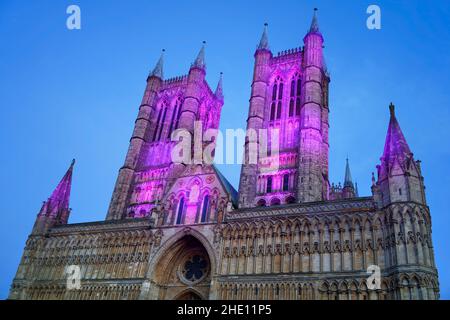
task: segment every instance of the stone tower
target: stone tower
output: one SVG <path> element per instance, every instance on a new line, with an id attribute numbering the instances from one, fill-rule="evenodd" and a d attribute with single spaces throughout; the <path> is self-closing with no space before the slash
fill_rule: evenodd
<path id="1" fill-rule="evenodd" d="M 245 147 L 245 162 L 242 167 L 239 189 L 239 208 L 276 205 L 287 203 L 320 201 L 328 199 L 329 184 L 328 179 L 328 85 L 330 80 L 323 58 L 323 38 L 319 30 L 316 13 L 315 11 L 310 29 L 304 39 L 304 47 L 287 50 L 273 56 L 269 47 L 267 24 L 255 53 L 255 61 L 247 127 L 247 137 Z M 258 151 L 258 162 L 251 161 L 251 148 L 256 146 Z M 263 140 L 267 136 L 267 143 Z"/>
<path id="2" fill-rule="evenodd" d="M 381 164 L 377 166 L 378 180 L 373 187 L 374 197 L 380 207 L 384 207 L 394 203 L 411 202 L 426 206 L 424 179 L 421 173 L 420 161 L 415 161 L 413 155 L 403 134 L 395 115 L 395 106 L 391 103 L 389 107 L 390 111 L 390 120 L 383 154 L 381 158 Z"/>
<path id="3" fill-rule="evenodd" d="M 200 135 L 194 136 L 195 122 L 201 123 L 200 140 L 202 133 L 209 129 L 218 129 L 221 109 L 223 105 L 222 82 L 221 77 L 215 93 L 211 90 L 205 79 L 206 72 L 205 55 L 205 42 L 191 66 L 188 75 L 163 80 L 163 54 L 147 80 L 147 84 L 136 121 L 134 130 L 124 165 L 120 170 L 107 216 L 107 220 L 144 217 L 149 216 L 154 208 L 160 203 L 165 193 L 179 175 L 186 168 L 186 163 L 173 163 L 172 152 L 179 140 L 175 141 L 177 133 L 184 132 L 183 138 L 187 135 L 192 144 L 192 149 L 187 155 L 189 159 L 193 158 L 197 151 L 193 149 L 194 139 Z"/>

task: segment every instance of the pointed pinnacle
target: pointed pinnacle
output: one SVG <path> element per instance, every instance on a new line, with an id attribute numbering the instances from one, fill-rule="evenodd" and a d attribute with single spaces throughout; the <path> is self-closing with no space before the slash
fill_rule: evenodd
<path id="1" fill-rule="evenodd" d="M 153 70 L 150 74 L 150 76 L 159 77 L 157 78 L 163 79 L 163 71 L 164 57 L 165 49 L 163 49 L 160 57 L 154 69 Z"/>
<path id="2" fill-rule="evenodd" d="M 389 106 L 390 113 L 391 117 L 395 117 L 395 105 L 391 102 Z"/>
<path id="3" fill-rule="evenodd" d="M 314 13 L 312 21 L 309 32 L 312 33 L 320 32 L 319 31 L 319 26 L 317 17 L 317 13 L 318 9 L 316 8 L 314 8 Z"/>
<path id="4" fill-rule="evenodd" d="M 220 72 L 220 76 L 215 93 L 215 96 L 220 99 L 223 99 L 223 74 L 224 73 Z"/>
<path id="5" fill-rule="evenodd" d="M 349 160 L 347 156 L 346 163 L 345 177 L 344 182 L 344 187 L 353 187 L 353 184 L 351 174 L 349 163 Z"/>
<path id="6" fill-rule="evenodd" d="M 268 25 L 268 23 L 265 23 L 264 26 L 264 30 L 260 40 L 259 44 L 257 48 L 259 50 L 270 50 L 269 48 L 268 33 L 267 29 Z"/>
<path id="7" fill-rule="evenodd" d="M 203 44 L 199 52 L 197 57 L 194 62 L 192 66 L 195 67 L 199 68 L 204 69 L 206 65 L 205 64 L 205 47 L 206 41 L 203 41 Z"/>

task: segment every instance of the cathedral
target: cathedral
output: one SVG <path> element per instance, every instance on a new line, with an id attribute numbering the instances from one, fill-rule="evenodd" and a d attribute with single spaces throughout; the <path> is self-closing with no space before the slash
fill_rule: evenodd
<path id="1" fill-rule="evenodd" d="M 390 116 L 384 149 L 372 180 L 372 196 L 360 197 L 351 175 L 348 159 L 343 183 L 331 184 L 329 180 L 329 104 L 328 97 L 330 78 L 323 55 L 323 39 L 315 12 L 302 46 L 272 54 L 266 25 L 256 48 L 247 122 L 248 131 L 279 132 L 279 139 L 267 139 L 267 152 L 258 154 L 256 161 L 252 161 L 252 147 L 263 147 L 259 136 L 246 135 L 238 193 L 214 164 L 203 161 L 188 163 L 174 161 L 173 155 L 179 141 L 188 141 L 194 153 L 194 140 L 173 139 L 177 132 L 194 133 L 200 121 L 202 132 L 218 129 L 224 99 L 221 75 L 216 87 L 212 89 L 205 79 L 206 65 L 204 44 L 186 74 L 169 79 L 163 77 L 163 55 L 149 74 L 124 163 L 119 172 L 105 221 L 69 224 L 70 213 L 69 202 L 75 160 L 38 213 L 10 290 L 9 299 L 125 300 L 130 299 L 175 300 L 219 299 L 228 300 L 392 300 L 439 299 L 439 286 L 431 234 L 431 220 L 420 163 L 414 156 L 400 127 L 393 103 L 389 107 Z"/>

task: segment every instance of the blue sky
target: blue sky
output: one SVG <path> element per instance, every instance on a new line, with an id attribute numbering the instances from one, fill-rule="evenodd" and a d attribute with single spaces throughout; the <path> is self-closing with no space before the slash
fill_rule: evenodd
<path id="1" fill-rule="evenodd" d="M 48 197 L 74 157 L 78 160 L 74 172 L 71 205 L 71 223 L 104 220 L 119 168 L 123 162 L 148 73 L 156 62 L 162 48 L 166 49 L 165 76 L 170 77 L 186 74 L 203 41 L 207 41 L 207 79 L 214 88 L 220 72 L 224 72 L 225 104 L 222 113 L 221 128 L 245 128 L 253 64 L 253 54 L 265 21 L 269 23 L 269 40 L 273 52 L 301 46 L 303 37 L 310 24 L 313 7 L 319 7 L 319 21 L 325 40 L 325 54 L 331 75 L 330 96 L 330 176 L 334 182 L 343 180 L 346 154 L 350 159 L 353 178 L 358 182 L 361 195 L 370 195 L 371 172 L 375 170 L 382 152 L 389 117 L 388 106 L 391 101 L 395 102 L 397 116 L 415 157 L 421 161 L 433 223 L 433 238 L 440 281 L 442 298 L 450 299 L 450 253 L 448 249 L 450 219 L 448 209 L 450 147 L 450 94 L 448 90 L 450 74 L 450 2 L 410 0 L 386 1 L 185 1 L 63 0 L 17 1 L 1 0 L 0 8 L 0 140 L 3 151 L 0 170 L 0 245 L 0 298 L 6 298 L 26 240 L 42 202 Z M 382 14 L 382 30 L 372 32 L 366 28 L 366 9 L 371 4 L 379 4 Z M 66 28 L 66 9 L 71 3 L 81 6 L 82 30 L 70 31 Z M 240 166 L 220 166 L 224 174 L 237 188 Z"/>

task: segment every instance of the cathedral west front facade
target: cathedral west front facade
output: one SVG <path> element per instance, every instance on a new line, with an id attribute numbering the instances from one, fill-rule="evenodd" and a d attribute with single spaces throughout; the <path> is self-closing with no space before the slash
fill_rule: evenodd
<path id="1" fill-rule="evenodd" d="M 431 219 L 425 196 L 425 189 L 420 162 L 416 160 L 400 128 L 393 104 L 389 106 L 390 117 L 384 150 L 372 178 L 372 196 L 360 197 L 351 176 L 348 160 L 343 184 L 330 184 L 328 170 L 329 148 L 329 107 L 328 94 L 330 79 L 323 56 L 323 39 L 315 13 L 302 47 L 287 50 L 275 55 L 271 52 L 266 26 L 256 50 L 247 124 L 249 130 L 279 131 L 279 141 L 268 140 L 266 154 L 250 162 L 251 146 L 260 146 L 259 138 L 247 137 L 238 193 L 214 165 L 201 162 L 187 163 L 173 162 L 174 132 L 195 133 L 195 122 L 201 122 L 203 132 L 218 129 L 224 98 L 221 78 L 213 90 L 206 81 L 205 49 L 204 45 L 186 75 L 168 79 L 163 77 L 163 55 L 149 76 L 124 164 L 120 169 L 105 221 L 73 224 L 68 223 L 70 213 L 69 202 L 74 162 L 39 212 L 11 287 L 9 299 L 143 299 L 330 300 L 439 299 L 439 287 L 431 234 Z M 369 282 L 368 269 L 380 271 L 379 281 Z M 277 144 L 277 153 L 270 152 Z"/>

